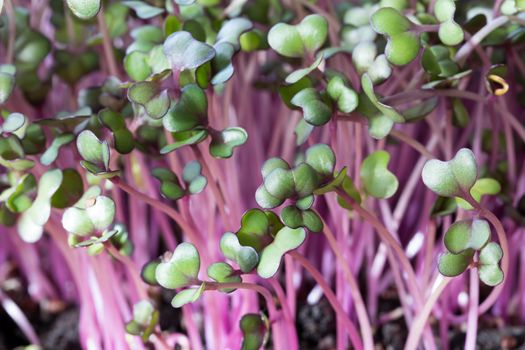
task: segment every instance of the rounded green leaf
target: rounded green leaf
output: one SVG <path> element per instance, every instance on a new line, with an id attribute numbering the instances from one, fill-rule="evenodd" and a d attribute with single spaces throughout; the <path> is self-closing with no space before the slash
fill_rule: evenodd
<path id="1" fill-rule="evenodd" d="M 0 65 L 0 104 L 5 103 L 11 94 L 15 86 L 15 77 L 16 69 L 14 65 L 6 64 L 4 65 Z"/>
<path id="2" fill-rule="evenodd" d="M 240 321 L 240 327 L 243 334 L 242 350 L 258 350 L 261 348 L 263 348 L 269 337 L 269 327 L 268 320 L 264 318 L 259 314 L 245 314 Z"/>
<path id="3" fill-rule="evenodd" d="M 94 165 L 101 169 L 103 171 L 108 170 L 109 166 L 109 146 L 106 141 L 100 141 L 96 135 L 92 131 L 88 130 L 84 130 L 78 135 L 76 144 L 79 152 L 81 156 L 85 161 Z"/>
<path id="4" fill-rule="evenodd" d="M 466 193 L 469 193 L 477 178 L 477 164 L 473 152 L 468 149 L 464 148 L 458 151 L 452 160 L 444 162 L 435 159 L 427 161 L 422 171 L 422 179 L 426 186 L 434 192 L 441 196 L 450 197 L 454 196 L 461 197 Z"/>
<path id="5" fill-rule="evenodd" d="M 124 68 L 129 77 L 136 81 L 142 81 L 152 74 L 152 70 L 148 62 L 149 54 L 139 51 L 133 51 L 127 55 L 124 59 Z"/>
<path id="6" fill-rule="evenodd" d="M 361 166 L 360 176 L 366 192 L 376 198 L 388 198 L 395 194 L 399 184 L 396 176 L 389 171 L 387 167 L 390 159 L 390 155 L 387 151 L 377 151 L 369 155 L 363 162 Z"/>
<path id="7" fill-rule="evenodd" d="M 306 231 L 302 228 L 292 229 L 288 227 L 284 227 L 278 231 L 273 242 L 263 249 L 257 269 L 258 275 L 263 278 L 270 278 L 276 273 L 280 265 L 283 255 L 287 252 L 296 249 L 303 243 L 306 238 Z"/>
<path id="8" fill-rule="evenodd" d="M 405 118 L 394 108 L 390 106 L 384 104 L 380 102 L 374 91 L 374 88 L 372 80 L 369 75 L 366 73 L 361 76 L 361 82 L 363 90 L 366 96 L 372 105 L 383 114 L 388 117 L 394 122 L 401 123 L 405 121 Z M 360 98 L 360 102 L 364 99 Z"/>
<path id="9" fill-rule="evenodd" d="M 332 113 L 331 108 L 324 103 L 317 91 L 313 88 L 306 88 L 294 95 L 290 102 L 293 105 L 302 108 L 303 112 L 303 116 L 306 121 L 310 124 L 316 126 L 320 126 L 325 124 L 331 119 Z"/>
<path id="10" fill-rule="evenodd" d="M 184 87 L 180 98 L 173 107 L 163 119 L 163 124 L 166 129 L 171 132 L 178 132 L 190 130 L 198 126 L 207 124 L 207 118 L 208 104 L 205 92 L 196 84 L 189 84 Z"/>
<path id="11" fill-rule="evenodd" d="M 437 0 L 434 7 L 434 12 L 438 21 L 441 22 L 445 22 L 450 20 L 453 19 L 453 18 L 456 8 L 454 1 L 455 0 Z"/>
<path id="12" fill-rule="evenodd" d="M 288 84 L 293 84 L 297 82 L 309 74 L 313 71 L 320 65 L 323 60 L 323 55 L 320 55 L 309 67 L 297 70 L 291 73 L 285 78 L 285 82 Z"/>
<path id="13" fill-rule="evenodd" d="M 82 178 L 78 172 L 74 169 L 66 169 L 62 171 L 63 175 L 63 179 L 62 182 L 57 190 L 51 198 L 51 205 L 56 208 L 65 208 L 71 206 L 79 200 L 84 192 L 83 189 L 83 183 Z"/>
<path id="14" fill-rule="evenodd" d="M 149 19 L 157 16 L 165 12 L 162 8 L 152 6 L 144 1 L 122 1 L 122 4 L 127 6 L 133 9 L 136 13 L 139 18 L 144 19 Z"/>
<path id="15" fill-rule="evenodd" d="M 296 27 L 298 31 L 304 46 L 308 52 L 312 52 L 316 51 L 323 45 L 326 40 L 328 33 L 328 22 L 323 16 L 314 14 L 304 17 L 303 20 Z"/>
<path id="16" fill-rule="evenodd" d="M 403 32 L 395 35 L 389 38 L 387 45 L 385 49 L 385 54 L 389 62 L 396 65 L 405 65 L 409 63 L 416 58 L 420 48 L 420 43 L 419 38 L 417 35 L 410 32 Z"/>
<path id="17" fill-rule="evenodd" d="M 155 277 L 159 284 L 165 288 L 170 289 L 174 289 L 187 286 L 193 283 L 197 280 L 200 267 L 200 259 L 198 251 L 193 244 L 184 242 L 184 243 L 179 244 L 169 259 L 169 260 L 161 262 L 156 268 Z"/>
<path id="18" fill-rule="evenodd" d="M 40 158 L 40 162 L 44 165 L 48 166 L 57 159 L 59 152 L 61 147 L 68 144 L 74 140 L 74 134 L 61 134 L 54 139 L 52 143 L 48 148 L 42 155 Z"/>
<path id="19" fill-rule="evenodd" d="M 445 246 L 452 254 L 458 254 L 468 249 L 479 250 L 490 240 L 490 228 L 488 222 L 484 220 L 478 219 L 471 220 L 471 219 L 458 221 L 451 225 L 445 234 L 444 241 Z"/>
<path id="20" fill-rule="evenodd" d="M 467 250 L 459 254 L 445 253 L 439 257 L 438 268 L 441 274 L 445 276 L 452 277 L 458 276 L 465 271 L 472 261 L 474 250 Z"/>
<path id="21" fill-rule="evenodd" d="M 84 210 L 76 207 L 69 207 L 64 213 L 62 217 L 62 225 L 67 232 L 80 236 L 89 236 L 94 230 L 94 226 Z"/>
<path id="22" fill-rule="evenodd" d="M 95 198 L 93 205 L 86 207 L 86 214 L 89 219 L 93 224 L 94 228 L 99 231 L 105 230 L 113 222 L 115 214 L 115 205 L 114 201 L 110 198 L 105 196 L 99 196 Z"/>
<path id="23" fill-rule="evenodd" d="M 280 205 L 284 202 L 284 198 L 278 198 L 269 193 L 266 188 L 264 184 L 263 184 L 256 190 L 255 197 L 256 201 L 261 208 L 271 209 L 276 207 Z"/>
<path id="24" fill-rule="evenodd" d="M 277 168 L 269 173 L 264 179 L 264 186 L 267 192 L 272 196 L 279 199 L 284 199 L 291 196 L 294 193 L 295 185 L 293 172 L 290 170 L 286 170 L 281 168 Z"/>
<path id="25" fill-rule="evenodd" d="M 323 177 L 332 177 L 336 161 L 334 152 L 332 150 L 329 145 L 323 144 L 318 144 L 308 148 L 306 152 L 305 158 L 305 162 L 311 166 L 315 171 Z"/>
<path id="26" fill-rule="evenodd" d="M 203 141 L 208 135 L 208 131 L 204 129 L 195 128 L 195 129 L 188 131 L 173 133 L 174 137 L 177 141 L 171 144 L 164 146 L 160 151 L 161 154 L 166 154 L 185 146 L 197 144 Z"/>
<path id="27" fill-rule="evenodd" d="M 43 226 L 49 219 L 51 212 L 51 199 L 61 185 L 63 178 L 63 172 L 59 169 L 52 169 L 43 174 L 39 180 L 37 196 L 33 202 L 32 206 L 23 214 L 30 217 L 35 224 Z"/>
<path id="28" fill-rule="evenodd" d="M 101 0 L 67 0 L 67 4 L 74 15 L 82 19 L 88 19 L 92 18 L 97 15 L 100 10 L 101 6 Z"/>
<path id="29" fill-rule="evenodd" d="M 240 283 L 242 280 L 240 276 L 235 274 L 234 269 L 228 264 L 223 262 L 219 262 L 213 264 L 208 267 L 207 272 L 208 276 L 215 281 L 221 283 Z M 225 289 L 220 289 L 222 292 L 229 293 L 235 290 L 234 288 L 229 288 Z"/>
<path id="30" fill-rule="evenodd" d="M 356 92 L 352 89 L 346 86 L 342 78 L 338 76 L 334 76 L 329 82 L 327 86 L 327 92 L 331 99 L 337 103 L 338 110 L 344 113 L 349 113 L 353 111 L 357 108 L 358 102 L 358 96 Z"/>
<path id="31" fill-rule="evenodd" d="M 183 179 L 187 186 L 189 193 L 194 194 L 200 193 L 204 189 L 207 184 L 207 178 L 201 175 L 201 171 L 202 167 L 198 161 L 191 161 L 185 165 L 183 172 Z"/>
<path id="32" fill-rule="evenodd" d="M 405 32 L 409 30 L 411 26 L 410 21 L 396 9 L 389 7 L 379 8 L 371 17 L 370 22 L 373 28 L 377 33 L 381 34 L 385 34 L 391 36 Z"/>
<path id="33" fill-rule="evenodd" d="M 160 263 L 160 259 L 156 259 L 147 263 L 142 267 L 141 272 L 141 276 L 144 282 L 148 284 L 153 286 L 157 286 L 158 284 L 155 277 L 155 272 L 157 267 Z"/>
<path id="34" fill-rule="evenodd" d="M 239 266 L 242 271 L 246 273 L 251 271 L 257 265 L 259 258 L 257 253 L 253 247 L 247 246 L 242 246 L 239 242 L 238 237 L 234 234 L 230 232 L 226 232 L 223 236 L 220 241 L 220 247 L 221 251 L 225 257 L 236 262 Z"/>
<path id="35" fill-rule="evenodd" d="M 237 52 L 240 48 L 240 44 L 239 41 L 242 34 L 250 30 L 253 26 L 252 22 L 245 18 L 234 18 L 224 22 L 221 28 L 217 34 L 216 40 L 216 44 L 221 43 L 228 43 L 232 45 Z"/>
<path id="36" fill-rule="evenodd" d="M 444 22 L 440 25 L 438 33 L 440 39 L 443 44 L 451 46 L 457 45 L 464 40 L 464 33 L 460 25 L 451 20 L 450 21 Z"/>
<path id="37" fill-rule="evenodd" d="M 148 300 L 143 300 L 133 305 L 133 320 L 139 324 L 143 326 L 147 326 L 151 323 L 151 318 L 155 310 L 153 304 Z"/>
<path id="38" fill-rule="evenodd" d="M 497 180 L 490 178 L 482 178 L 477 180 L 471 189 L 470 192 L 473 198 L 479 203 L 484 195 L 494 195 L 498 194 L 501 190 L 501 186 Z M 468 210 L 472 210 L 473 208 L 468 202 L 461 198 L 456 197 L 455 199 L 458 205 L 462 208 Z"/>
<path id="39" fill-rule="evenodd" d="M 244 213 L 241 222 L 241 226 L 237 234 L 238 239 L 240 244 L 244 246 L 249 246 L 253 248 L 258 252 L 259 252 L 268 244 L 272 241 L 272 234 L 280 229 L 282 225 L 276 215 L 272 212 L 267 212 L 257 209 L 250 209 Z"/>
<path id="40" fill-rule="evenodd" d="M 302 163 L 295 167 L 292 171 L 293 179 L 295 187 L 294 193 L 296 194 L 298 198 L 302 198 L 311 195 L 315 189 L 319 186 L 319 177 L 313 167 L 306 163 Z M 317 164 L 318 166 L 321 164 Z"/>
<path id="41" fill-rule="evenodd" d="M 156 83 L 148 81 L 134 83 L 128 90 L 128 97 L 131 101 L 143 106 L 147 114 L 154 119 L 161 119 L 168 111 L 171 103 L 169 95 L 167 90 L 160 90 L 160 86 Z"/>
<path id="42" fill-rule="evenodd" d="M 268 42 L 271 48 L 283 56 L 292 57 L 302 57 L 306 51 L 314 52 L 322 46 L 326 40 L 328 32 L 328 23 L 322 16 L 314 14 L 307 16 L 296 26 L 283 23 L 279 23 L 272 27 L 268 34 Z"/>
<path id="43" fill-rule="evenodd" d="M 189 303 L 197 301 L 201 296 L 205 289 L 205 283 L 201 283 L 200 287 L 195 288 L 191 288 L 183 290 L 175 295 L 170 304 L 175 308 L 179 308 Z"/>
<path id="44" fill-rule="evenodd" d="M 290 168 L 289 164 L 285 161 L 283 159 L 276 157 L 274 157 L 267 160 L 266 160 L 261 169 L 261 173 L 263 178 L 264 178 L 270 173 L 274 170 L 280 168 L 280 169 L 289 170 Z"/>
<path id="45" fill-rule="evenodd" d="M 504 273 L 498 265 L 481 265 L 479 268 L 478 273 L 481 281 L 489 286 L 496 286 L 504 281 Z"/>
<path id="46" fill-rule="evenodd" d="M 212 140 L 210 144 L 209 149 L 211 155 L 217 158 L 228 158 L 232 156 L 234 148 L 242 145 L 246 142 L 248 138 L 248 134 L 243 128 L 237 127 L 230 127 L 221 131 L 221 132 L 212 134 Z"/>
<path id="47" fill-rule="evenodd" d="M 303 210 L 293 205 L 283 208 L 280 215 L 282 220 L 285 225 L 291 228 L 296 228 L 303 227 L 313 232 L 318 232 L 322 231 L 323 227 L 323 223 L 317 214 L 312 210 Z"/>
<path id="48" fill-rule="evenodd" d="M 215 50 L 209 45 L 194 39 L 190 33 L 183 31 L 172 33 L 164 43 L 164 52 L 167 57 L 173 70 L 180 70 L 193 69 L 198 67 L 211 60 L 215 55 Z"/>
<path id="49" fill-rule="evenodd" d="M 503 256 L 503 252 L 501 248 L 498 243 L 493 242 L 489 242 L 480 252 L 479 257 L 479 269 L 478 271 L 480 279 L 486 284 L 490 286 L 495 286 L 503 282 L 504 276 L 503 271 L 499 268 L 499 263 Z"/>

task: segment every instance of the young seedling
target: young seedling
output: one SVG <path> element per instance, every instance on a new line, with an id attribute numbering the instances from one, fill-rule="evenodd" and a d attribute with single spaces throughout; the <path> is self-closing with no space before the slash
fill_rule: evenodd
<path id="1" fill-rule="evenodd" d="M 313 232 L 318 232 L 322 230 L 323 226 L 322 222 L 316 213 L 310 209 L 314 199 L 313 194 L 315 190 L 323 187 L 332 181 L 335 164 L 335 155 L 328 145 L 320 144 L 311 147 L 306 151 L 305 162 L 301 162 L 292 169 L 284 160 L 277 158 L 270 159 L 262 166 L 263 183 L 256 192 L 256 200 L 261 207 L 270 209 L 279 206 L 287 199 L 291 199 L 295 201 L 294 205 L 284 208 L 281 212 L 281 220 L 288 226 L 292 228 L 306 227 Z"/>
<path id="2" fill-rule="evenodd" d="M 454 20 L 454 15 L 456 10 L 456 6 L 454 0 L 439 0 L 435 2 L 434 12 L 437 19 L 440 23 L 438 34 L 441 41 L 443 43 L 446 45 L 453 46 L 458 44 L 462 42 L 464 38 L 464 34 L 461 26 L 457 24 Z"/>
<path id="3" fill-rule="evenodd" d="M 431 160 L 426 163 L 422 171 L 422 178 L 425 185 L 438 195 L 448 197 L 464 197 L 469 194 L 477 179 L 478 173 L 476 160 L 474 154 L 469 149 L 463 148 L 457 152 L 453 159 L 444 162 L 436 159 Z"/>
<path id="4" fill-rule="evenodd" d="M 197 194 L 204 190 L 207 184 L 207 179 L 201 175 L 201 164 L 197 161 L 192 161 L 185 165 L 183 172 L 183 181 L 185 185 L 183 189 L 176 174 L 165 168 L 156 168 L 152 170 L 152 175 L 161 182 L 161 194 L 166 198 L 177 200 L 186 195 Z"/>
<path id="5" fill-rule="evenodd" d="M 67 4 L 74 15 L 82 19 L 89 19 L 95 17 L 101 8 L 101 0 L 67 0 Z"/>
<path id="6" fill-rule="evenodd" d="M 262 314 L 246 314 L 240 319 L 239 325 L 243 334 L 242 346 L 242 350 L 256 350 L 264 347 L 267 342 L 269 338 L 269 320 L 265 315 L 261 313 Z"/>
<path id="7" fill-rule="evenodd" d="M 110 171 L 109 168 L 110 153 L 107 141 L 100 141 L 96 135 L 91 130 L 85 130 L 78 135 L 76 143 L 79 154 L 83 159 L 80 163 L 82 167 L 91 173 L 106 178 L 110 178 L 118 175 L 119 171 Z"/>
<path id="8" fill-rule="evenodd" d="M 16 66 L 9 64 L 0 65 L 0 104 L 5 103 L 11 94 L 15 86 L 15 82 Z"/>
<path id="9" fill-rule="evenodd" d="M 158 323 L 159 317 L 159 312 L 155 308 L 153 304 L 148 300 L 143 300 L 133 305 L 133 318 L 126 325 L 126 332 L 130 334 L 140 336 L 145 343 L 148 339 L 153 332 Z"/>
<path id="10" fill-rule="evenodd" d="M 55 194 L 60 187 L 63 179 L 63 172 L 59 169 L 52 169 L 43 174 L 38 183 L 38 190 L 36 198 L 33 201 L 31 206 L 23 212 L 18 222 L 18 231 L 24 241 L 34 243 L 40 239 L 44 230 L 43 226 L 47 223 L 51 215 L 52 199 Z"/>
<path id="11" fill-rule="evenodd" d="M 389 198 L 395 194 L 399 185 L 398 181 L 395 175 L 389 171 L 387 167 L 390 160 L 390 154 L 385 151 L 376 151 L 365 158 L 361 166 L 361 170 L 360 174 L 361 180 L 364 186 L 365 192 L 376 198 Z"/>
<path id="12" fill-rule="evenodd" d="M 418 53 L 420 48 L 420 41 L 419 36 L 416 32 L 412 31 L 413 24 L 403 15 L 397 10 L 391 7 L 383 7 L 375 12 L 371 17 L 370 22 L 374 30 L 379 34 L 385 35 L 387 39 L 387 44 L 385 48 L 385 54 L 389 62 L 395 65 L 405 65 L 414 60 Z"/>
<path id="13" fill-rule="evenodd" d="M 271 48 L 280 54 L 287 57 L 302 57 L 308 54 L 312 55 L 316 51 L 323 45 L 326 40 L 328 33 L 328 23 L 325 18 L 319 15 L 308 15 L 298 25 L 291 25 L 283 23 L 279 23 L 272 27 L 268 34 L 268 42 Z"/>

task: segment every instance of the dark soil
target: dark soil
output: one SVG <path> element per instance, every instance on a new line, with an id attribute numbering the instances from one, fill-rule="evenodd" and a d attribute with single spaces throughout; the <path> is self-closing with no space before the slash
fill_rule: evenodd
<path id="1" fill-rule="evenodd" d="M 39 336 L 44 350 L 76 350 L 80 349 L 78 330 L 78 324 L 79 316 L 78 309 L 72 307 L 54 315 L 38 310 L 32 315 L 30 320 Z M 20 346 L 28 345 L 28 341 L 18 327 L 6 313 L 3 309 L 0 309 L 0 350 L 10 350 Z"/>
<path id="2" fill-rule="evenodd" d="M 45 350 L 80 350 L 78 330 L 79 315 L 76 307 L 69 307 L 56 314 L 49 313 L 42 310 L 26 296 L 18 294 L 10 295 L 24 310 L 38 333 Z M 323 297 L 316 305 L 309 305 L 306 301 L 306 291 L 298 291 L 297 328 L 301 350 L 330 350 L 335 349 L 336 341 L 336 316 L 327 300 Z M 516 349 L 525 350 L 525 325 L 496 328 L 495 325 L 481 322 L 476 345 L 478 350 Z M 374 335 L 377 349 L 393 350 L 402 349 L 408 334 L 404 320 L 401 318 L 382 325 L 376 329 Z M 160 313 L 160 325 L 162 330 L 184 332 L 184 327 L 181 310 L 172 308 L 170 304 L 173 292 L 164 291 L 157 297 Z M 0 309 L 0 350 L 11 350 L 19 346 L 27 345 L 27 341 L 17 326 L 1 307 Z M 399 306 L 395 294 L 388 291 L 381 296 L 379 307 L 380 313 L 386 313 Z M 451 330 L 448 342 L 451 350 L 459 350 L 464 348 L 465 334 L 458 330 Z"/>

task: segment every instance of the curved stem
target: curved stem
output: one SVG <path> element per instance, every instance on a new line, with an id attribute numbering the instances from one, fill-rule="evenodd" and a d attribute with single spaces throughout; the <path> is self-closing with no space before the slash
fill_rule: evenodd
<path id="1" fill-rule="evenodd" d="M 332 232 L 326 223 L 324 223 L 324 228 L 323 232 L 327 239 L 329 244 L 335 255 L 339 265 L 342 269 L 345 278 L 350 288 L 351 295 L 354 302 L 363 340 L 364 349 L 372 349 L 374 346 L 372 330 L 368 314 L 356 280 L 349 268 L 348 263 L 343 254 L 339 248 L 339 244 Z"/>
<path id="2" fill-rule="evenodd" d="M 256 292 L 262 295 L 266 302 L 269 311 L 270 317 L 270 321 L 275 322 L 277 319 L 277 308 L 271 293 L 264 287 L 254 283 L 241 282 L 237 283 L 227 283 L 209 282 L 205 282 L 205 290 L 233 289 L 242 289 L 251 290 Z"/>
<path id="3" fill-rule="evenodd" d="M 302 255 L 296 252 L 290 252 L 289 254 L 296 260 L 311 274 L 323 291 L 326 297 L 348 332 L 350 339 L 355 349 L 359 350 L 363 349 L 363 345 L 356 329 L 331 289 L 319 271 Z"/>
<path id="4" fill-rule="evenodd" d="M 502 291 L 508 276 L 510 260 L 509 259 L 509 247 L 504 228 L 500 221 L 492 212 L 487 209 L 482 207 L 472 196 L 470 193 L 463 193 L 463 197 L 468 201 L 468 203 L 478 211 L 479 215 L 487 219 L 495 229 L 503 254 L 501 262 L 501 268 L 505 277 L 502 283 L 495 287 L 490 294 L 479 307 L 478 314 L 482 314 L 489 310 L 497 300 Z"/>
<path id="5" fill-rule="evenodd" d="M 479 278 L 476 267 L 470 270 L 470 292 L 469 309 L 468 313 L 466 338 L 465 345 L 465 350 L 475 350 L 476 346 L 476 342 L 478 323 L 478 314 L 479 292 Z"/>
<path id="6" fill-rule="evenodd" d="M 424 328 L 426 324 L 428 318 L 433 308 L 439 297 L 443 291 L 453 278 L 439 276 L 442 280 L 434 290 L 426 302 L 421 310 L 421 312 L 417 315 L 412 327 L 409 332 L 408 339 L 405 345 L 404 350 L 416 350 L 417 347 Z"/>
<path id="7" fill-rule="evenodd" d="M 164 213 L 174 220 L 180 227 L 184 234 L 188 235 L 191 241 L 192 241 L 198 246 L 204 246 L 202 240 L 191 226 L 178 211 L 166 204 L 160 201 L 150 197 L 138 191 L 132 187 L 123 182 L 120 178 L 113 178 L 109 180 L 116 186 L 130 195 L 132 195 Z"/>
<path id="8" fill-rule="evenodd" d="M 289 306 L 287 302 L 286 296 L 282 288 L 277 279 L 271 278 L 269 281 L 275 292 L 281 306 L 288 329 L 286 333 L 291 339 L 286 339 L 292 350 L 299 350 L 298 338 L 293 317 Z"/>
<path id="9" fill-rule="evenodd" d="M 14 61 L 14 51 L 16 35 L 16 18 L 12 2 L 11 0 L 5 0 L 5 9 L 8 20 L 8 37 L 6 57 L 6 63 L 11 65 Z"/>
<path id="10" fill-rule="evenodd" d="M 106 61 L 110 75 L 118 77 L 118 66 L 114 55 L 112 43 L 111 39 L 106 22 L 105 23 L 104 12 L 102 8 L 101 8 L 97 16 L 97 22 L 103 38 L 103 48 Z"/>
<path id="11" fill-rule="evenodd" d="M 493 213 L 486 209 L 482 208 L 479 212 L 481 216 L 485 217 L 494 227 L 496 231 L 498 238 L 503 254 L 501 265 L 502 270 L 505 277 L 502 283 L 495 287 L 487 298 L 483 302 L 479 307 L 478 314 L 482 314 L 489 310 L 492 306 L 497 300 L 499 296 L 502 291 L 506 281 L 508 277 L 509 269 L 509 249 L 508 242 L 506 236 L 505 231 L 500 221 Z"/>
<path id="12" fill-rule="evenodd" d="M 386 228 L 380 222 L 374 215 L 353 200 L 347 193 L 340 189 L 335 190 L 338 195 L 345 199 L 345 201 L 349 202 L 354 210 L 372 225 L 376 230 L 383 242 L 395 252 L 405 271 L 408 279 L 408 287 L 416 300 L 416 304 L 422 304 L 422 299 L 418 287 L 417 279 L 413 269 L 402 248 Z"/>
<path id="13" fill-rule="evenodd" d="M 413 138 L 409 135 L 399 130 L 393 129 L 392 129 L 390 133 L 390 135 L 407 144 L 413 148 L 417 151 L 423 156 L 429 159 L 434 159 L 435 157 L 425 146 Z"/>
<path id="14" fill-rule="evenodd" d="M 141 299 L 148 299 L 148 297 L 145 283 L 141 280 L 140 274 L 137 270 L 137 268 L 129 257 L 120 253 L 110 242 L 104 245 L 108 251 L 111 255 L 113 257 L 124 265 L 129 272 L 132 279 L 135 285 L 138 294 Z"/>
<path id="15" fill-rule="evenodd" d="M 473 49 L 487 36 L 493 31 L 497 28 L 505 24 L 509 21 L 509 18 L 505 16 L 501 16 L 494 19 L 488 23 L 471 37 L 458 51 L 455 57 L 456 62 L 460 64 L 464 63 L 464 62 Z"/>

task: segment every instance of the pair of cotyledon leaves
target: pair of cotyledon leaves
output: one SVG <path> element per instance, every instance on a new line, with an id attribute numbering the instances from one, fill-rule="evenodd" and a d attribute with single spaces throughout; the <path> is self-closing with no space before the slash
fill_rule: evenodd
<path id="1" fill-rule="evenodd" d="M 385 49 L 385 54 L 390 63 L 397 65 L 405 65 L 412 61 L 418 54 L 420 47 L 420 43 L 419 34 L 412 30 L 414 24 L 396 9 L 391 7 L 383 7 L 374 13 L 371 18 L 371 24 L 375 31 L 380 34 L 385 35 L 387 39 L 387 45 Z M 438 0 L 435 5 L 435 12 L 436 18 L 440 23 L 438 33 L 440 40 L 445 44 L 451 46 L 456 45 L 463 41 L 464 35 L 460 26 L 454 21 L 455 5 L 454 0 Z"/>
<path id="2" fill-rule="evenodd" d="M 448 276 L 455 276 L 463 273 L 472 262 L 475 252 L 479 250 L 478 271 L 481 280 L 488 285 L 497 285 L 503 281 L 503 273 L 498 264 L 502 257 L 502 251 L 497 243 L 490 242 L 490 227 L 485 220 L 478 219 L 474 220 L 470 219 L 454 223 L 448 230 L 445 236 L 445 245 L 448 251 L 440 257 L 438 266 L 441 273 Z M 441 196 L 448 197 L 462 197 L 468 201 L 472 198 L 471 191 L 476 182 L 478 174 L 477 164 L 474 154 L 469 149 L 460 149 L 452 160 L 442 161 L 434 159 L 427 162 L 424 167 L 422 173 L 423 182 L 434 192 Z"/>

